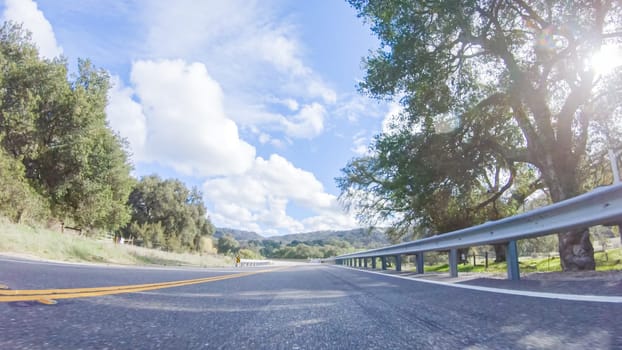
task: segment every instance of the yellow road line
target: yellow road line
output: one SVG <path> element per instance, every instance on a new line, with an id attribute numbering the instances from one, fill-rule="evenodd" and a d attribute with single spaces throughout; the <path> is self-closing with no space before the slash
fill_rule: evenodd
<path id="1" fill-rule="evenodd" d="M 0 290 L 0 296 L 25 295 L 37 295 L 77 293 L 100 291 L 105 291 L 118 290 L 160 286 L 165 287 L 171 285 L 175 285 L 182 282 L 197 282 L 195 283 L 207 282 L 215 278 L 222 277 L 220 276 L 212 276 L 214 277 L 201 278 L 197 279 L 155 283 L 134 285 L 114 286 L 105 287 L 83 288 L 52 289 L 30 290 Z M 258 272 L 262 272 L 265 270 L 257 271 Z"/>
<path id="2" fill-rule="evenodd" d="M 211 282 L 248 276 L 256 274 L 270 272 L 283 269 L 284 268 L 278 268 L 274 269 L 268 269 L 249 272 L 195 279 L 158 283 L 133 285 L 87 288 L 55 289 L 39 290 L 14 290 L 0 291 L 0 302 L 33 301 L 44 299 L 64 299 L 88 297 L 127 293 L 132 293 L 159 289 L 176 287 Z"/>

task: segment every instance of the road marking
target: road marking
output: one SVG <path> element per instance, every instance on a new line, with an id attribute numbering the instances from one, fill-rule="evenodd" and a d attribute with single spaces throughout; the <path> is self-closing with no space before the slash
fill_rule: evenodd
<path id="1" fill-rule="evenodd" d="M 35 301 L 39 301 L 44 300 L 52 302 L 57 299 L 65 299 L 100 296 L 116 294 L 140 292 L 159 289 L 177 287 L 218 281 L 249 276 L 256 274 L 271 272 L 284 269 L 285 268 L 273 268 L 248 272 L 194 279 L 157 283 L 133 285 L 87 288 L 54 289 L 38 290 L 0 290 L 0 302 Z"/>
<path id="2" fill-rule="evenodd" d="M 350 270 L 363 272 L 412 281 L 446 286 L 465 289 L 502 294 L 552 299 L 575 301 L 610 303 L 622 303 L 622 297 L 618 296 L 608 296 L 586 295 L 540 292 L 487 287 L 452 283 L 420 279 L 397 275 L 389 274 L 373 271 L 363 270 L 342 266 L 337 266 L 339 267 Z"/>

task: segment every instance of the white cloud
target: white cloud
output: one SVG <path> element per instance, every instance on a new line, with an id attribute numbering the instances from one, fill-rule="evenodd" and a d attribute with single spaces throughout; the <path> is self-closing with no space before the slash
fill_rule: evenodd
<path id="1" fill-rule="evenodd" d="M 346 119 L 352 123 L 357 123 L 360 119 L 369 118 L 380 118 L 385 115 L 387 107 L 387 102 L 376 100 L 360 94 L 349 94 L 347 95 L 341 96 L 339 105 L 335 108 L 334 113 L 337 117 Z"/>
<path id="2" fill-rule="evenodd" d="M 285 135 L 296 138 L 305 138 L 309 139 L 319 135 L 324 130 L 324 119 L 326 112 L 323 106 L 317 103 L 313 103 L 313 104 L 305 106 L 301 109 L 299 113 L 294 116 L 290 119 L 284 119 L 282 123 L 285 129 Z"/>
<path id="3" fill-rule="evenodd" d="M 323 186 L 312 173 L 298 168 L 281 156 L 274 154 L 268 159 L 257 157 L 252 168 L 243 174 L 221 178 L 207 180 L 204 185 L 204 191 L 207 203 L 211 203 L 215 209 L 212 218 L 217 225 L 250 229 L 252 227 L 259 232 L 267 233 L 268 228 L 276 229 L 282 233 L 289 233 L 329 228 L 333 229 L 352 228 L 357 226 L 354 219 L 344 213 L 340 207 L 335 196 L 325 192 Z M 288 214 L 287 207 L 289 202 L 313 212 L 315 216 L 298 221 Z"/>
<path id="4" fill-rule="evenodd" d="M 142 18 L 146 25 L 148 33 L 146 40 L 148 57 L 189 57 L 193 60 L 203 62 L 225 91 L 225 110 L 240 127 L 249 128 L 256 126 L 266 130 L 291 131 L 290 138 L 299 135 L 304 138 L 321 133 L 323 128 L 319 118 L 313 118 L 310 132 L 302 132 L 293 124 L 285 123 L 281 111 L 274 110 L 270 104 L 265 104 L 265 96 L 272 96 L 276 100 L 284 101 L 290 111 L 298 111 L 300 105 L 335 104 L 338 95 L 305 61 L 305 49 L 298 37 L 297 25 L 291 23 L 274 8 L 275 2 L 268 1 L 236 0 L 216 2 L 198 2 L 191 0 L 179 0 L 172 7 L 166 2 L 148 2 Z M 298 124 L 300 120 L 292 122 Z"/>
<path id="5" fill-rule="evenodd" d="M 260 133 L 259 138 L 260 139 L 258 139 L 261 144 L 265 144 L 272 140 L 271 139 L 270 135 L 269 135 L 265 133 Z"/>
<path id="6" fill-rule="evenodd" d="M 391 133 L 395 131 L 396 127 L 399 128 L 401 122 L 399 119 L 399 115 L 404 111 L 403 106 L 396 102 L 391 102 L 389 105 L 389 110 L 386 114 L 383 120 L 382 125 L 382 133 Z"/>
<path id="7" fill-rule="evenodd" d="M 47 58 L 53 58 L 61 55 L 63 51 L 61 47 L 57 45 L 55 35 L 51 25 L 45 17 L 42 11 L 38 9 L 37 4 L 31 0 L 5 0 L 5 9 L 2 16 L 4 21 L 13 21 L 17 23 L 23 23 L 24 28 L 28 29 L 32 34 L 33 41 L 38 46 L 40 55 Z"/>
<path id="8" fill-rule="evenodd" d="M 223 93 L 218 83 L 211 78 L 203 64 L 197 63 L 189 64 L 181 60 L 162 60 L 158 61 L 138 61 L 133 64 L 131 73 L 132 89 L 122 87 L 118 84 L 110 93 L 110 102 L 107 110 L 110 124 L 130 141 L 136 160 L 147 162 L 156 162 L 171 167 L 182 174 L 200 176 L 229 175 L 246 172 L 252 165 L 255 155 L 255 148 L 239 138 L 237 125 L 228 118 L 223 109 Z M 133 95 L 139 100 L 134 102 Z"/>
<path id="9" fill-rule="evenodd" d="M 282 103 L 286 106 L 292 111 L 296 111 L 299 109 L 299 105 L 297 101 L 293 99 L 289 98 L 282 101 Z"/>
<path id="10" fill-rule="evenodd" d="M 136 161 L 144 158 L 143 151 L 146 141 L 147 128 L 146 119 L 141 105 L 133 99 L 134 91 L 130 88 L 124 86 L 118 77 L 114 76 L 111 80 L 112 86 L 108 93 L 108 104 L 106 108 L 106 114 L 111 128 L 120 132 L 121 134 L 129 143 L 132 154 L 132 158 Z"/>
<path id="11" fill-rule="evenodd" d="M 353 145 L 351 149 L 352 152 L 359 156 L 361 156 L 369 153 L 369 145 L 368 147 L 369 142 L 368 138 L 365 136 L 366 132 L 362 131 L 354 135 L 353 140 Z"/>

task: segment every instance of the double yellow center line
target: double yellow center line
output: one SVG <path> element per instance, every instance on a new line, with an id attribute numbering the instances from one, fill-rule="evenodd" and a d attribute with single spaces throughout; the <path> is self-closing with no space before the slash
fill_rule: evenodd
<path id="1" fill-rule="evenodd" d="M 56 299 L 65 299 L 91 297 L 118 294 L 139 292 L 198 284 L 242 277 L 279 270 L 283 268 L 278 268 L 274 269 L 268 269 L 249 272 L 217 276 L 195 279 L 156 283 L 132 285 L 86 288 L 52 289 L 32 290 L 0 290 L 0 302 L 37 301 L 48 304 L 54 304 Z"/>

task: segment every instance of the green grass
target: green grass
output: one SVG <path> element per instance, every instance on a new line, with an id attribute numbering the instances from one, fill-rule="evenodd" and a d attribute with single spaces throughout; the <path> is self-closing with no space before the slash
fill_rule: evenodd
<path id="1" fill-rule="evenodd" d="M 17 254 L 21 256 L 40 258 L 59 261 L 103 263 L 133 265 L 204 266 L 230 266 L 233 262 L 231 258 L 217 255 L 202 255 L 186 253 L 171 253 L 128 245 L 116 245 L 110 240 L 103 241 L 92 238 L 78 236 L 70 233 L 62 233 L 42 228 L 9 223 L 6 219 L 0 218 L 0 253 Z"/>
<path id="2" fill-rule="evenodd" d="M 561 266 L 559 257 L 530 258 L 522 256 L 519 260 L 519 267 L 521 272 L 548 272 L 561 271 Z M 596 267 L 596 271 L 622 270 L 622 248 L 611 249 L 606 252 L 595 252 Z M 489 262 L 487 269 L 484 263 L 478 260 L 478 266 L 473 266 L 471 259 L 466 265 L 462 264 L 458 265 L 458 272 L 501 273 L 507 272 L 507 264 L 504 262 L 499 263 Z M 443 264 L 425 265 L 425 272 L 449 272 L 449 265 L 446 263 Z"/>
<path id="3" fill-rule="evenodd" d="M 611 249 L 604 252 L 596 252 L 595 255 L 596 265 L 597 263 L 596 271 L 622 270 L 622 248 L 618 248 L 616 249 Z"/>

